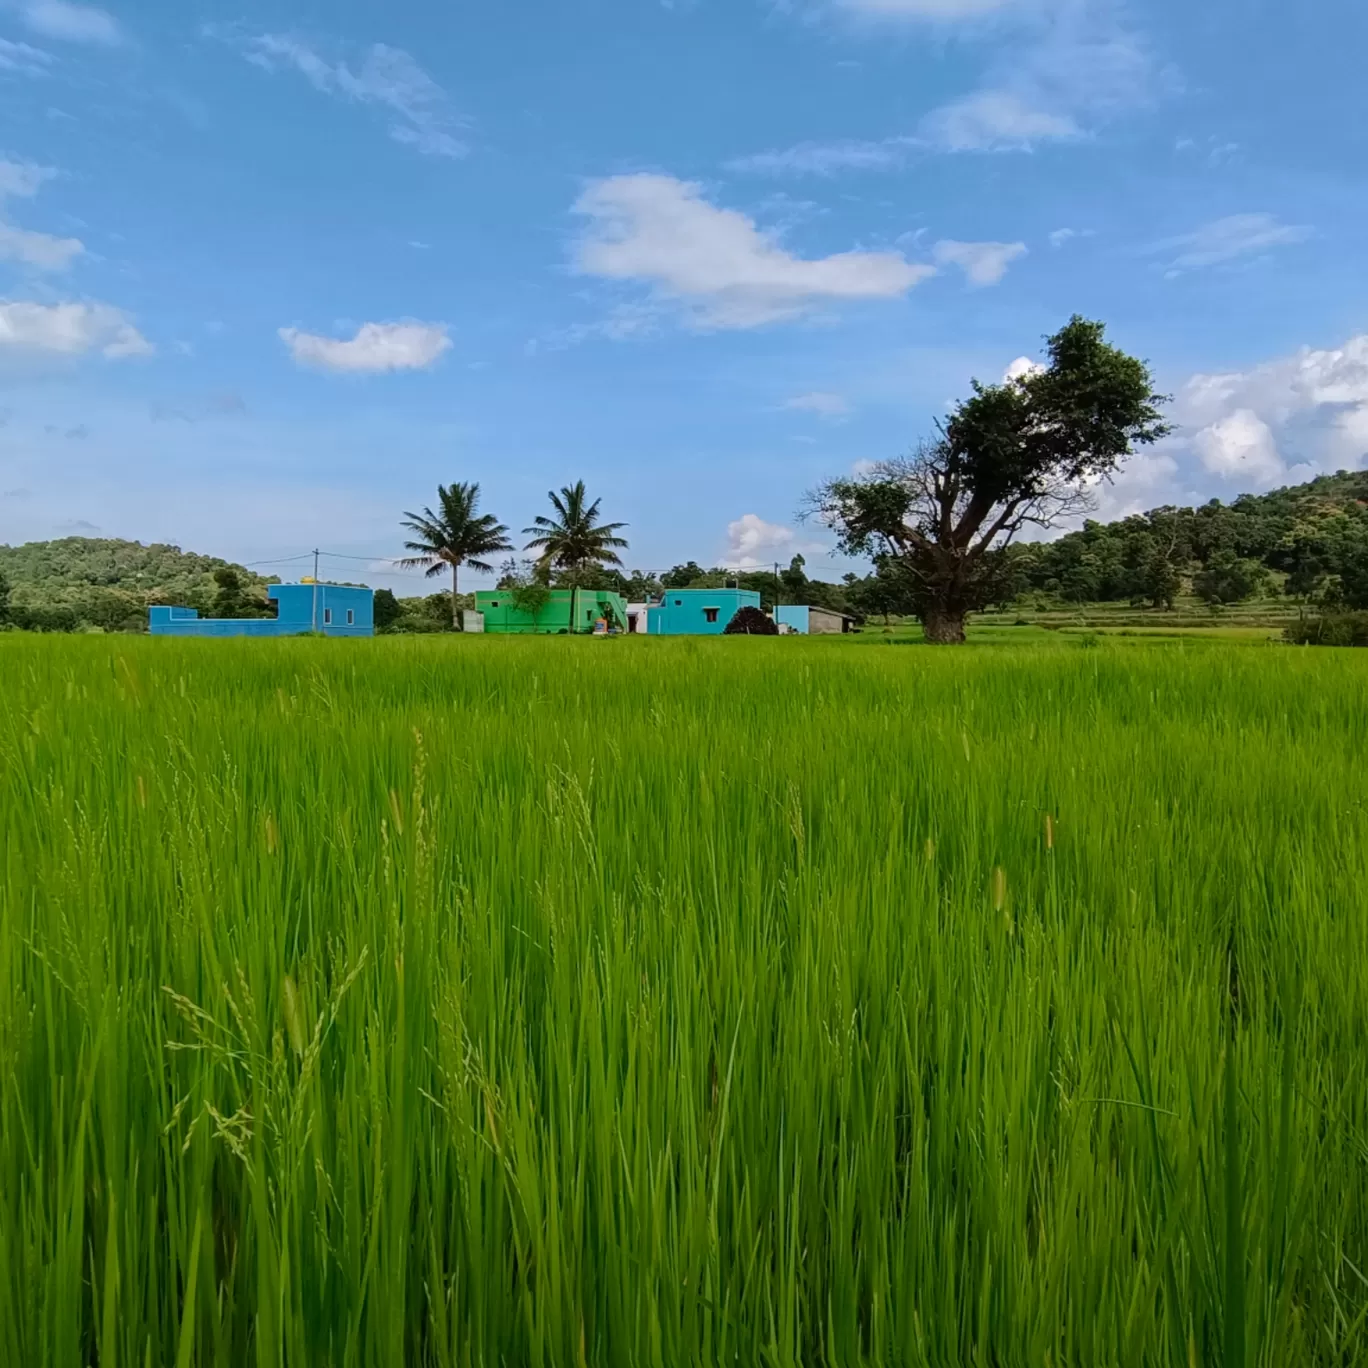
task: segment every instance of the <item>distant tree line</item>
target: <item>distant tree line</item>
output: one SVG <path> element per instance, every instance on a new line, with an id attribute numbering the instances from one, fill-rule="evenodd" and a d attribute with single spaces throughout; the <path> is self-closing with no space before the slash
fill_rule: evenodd
<path id="1" fill-rule="evenodd" d="M 1155 608 L 1169 608 L 1180 593 L 1189 591 L 1213 606 L 1238 603 L 1257 596 L 1281 594 L 1299 602 L 1329 609 L 1368 609 L 1368 472 L 1343 472 L 1263 495 L 1242 495 L 1227 505 L 1215 500 L 1196 508 L 1164 507 L 1107 524 L 1093 522 L 1052 542 L 1018 544 L 1010 550 L 1009 597 L 1041 593 L 1067 603 L 1126 601 Z"/>

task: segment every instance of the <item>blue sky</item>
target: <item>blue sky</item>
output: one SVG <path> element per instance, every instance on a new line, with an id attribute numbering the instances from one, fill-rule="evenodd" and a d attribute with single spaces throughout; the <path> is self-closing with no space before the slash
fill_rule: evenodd
<path id="1" fill-rule="evenodd" d="M 103 9 L 55 0 L 0 1 L 0 542 L 85 532 L 163 541 L 253 562 L 320 547 L 356 558 L 327 568 L 418 592 L 419 582 L 383 574 L 403 511 L 430 502 L 437 481 L 479 480 L 487 507 L 517 530 L 543 510 L 546 489 L 583 477 L 630 533 L 630 564 L 768 563 L 803 550 L 816 573 L 837 574 L 820 530 L 794 521 L 803 491 L 821 477 L 902 452 L 977 377 L 996 380 L 1074 311 L 1105 319 L 1115 341 L 1153 362 L 1180 429 L 1098 496 L 1101 515 L 1277 485 L 1364 462 L 1368 446 L 1368 89 L 1360 76 L 1368 19 L 1361 5 L 1078 0 L 591 0 L 492 5 L 300 0 L 222 8 L 215 0 L 146 0 Z"/>

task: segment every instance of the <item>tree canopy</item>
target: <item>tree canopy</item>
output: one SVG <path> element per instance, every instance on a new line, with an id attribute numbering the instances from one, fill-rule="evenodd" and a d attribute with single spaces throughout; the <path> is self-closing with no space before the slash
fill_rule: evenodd
<path id="1" fill-rule="evenodd" d="M 1089 485 L 1112 474 L 1135 446 L 1154 442 L 1168 432 L 1147 364 L 1106 343 L 1102 324 L 1075 316 L 1046 342 L 1048 363 L 997 385 L 971 381 L 971 393 L 909 457 L 879 463 L 868 476 L 830 479 L 811 495 L 813 509 L 837 534 L 841 549 L 850 554 L 896 558 L 907 571 L 914 590 L 914 608 L 932 642 L 963 641 L 965 615 L 1003 598 L 1008 591 L 1006 548 L 1025 527 L 1050 528 L 1086 507 Z"/>
<path id="2" fill-rule="evenodd" d="M 211 613 L 218 590 L 215 573 L 233 571 L 243 597 L 263 606 L 268 578 L 221 559 L 188 552 L 170 544 L 146 544 L 120 539 L 72 537 L 0 547 L 0 575 L 10 584 L 9 619 L 14 626 L 36 630 L 69 631 L 93 628 L 123 631 L 145 631 L 149 603 L 171 603 L 192 607 L 204 614 Z"/>
<path id="3" fill-rule="evenodd" d="M 423 568 L 428 578 L 451 571 L 451 594 L 450 607 L 453 624 L 459 626 L 459 569 L 464 565 L 482 573 L 491 573 L 494 568 L 487 557 L 513 548 L 507 538 L 508 529 L 491 514 L 479 514 L 480 487 L 478 483 L 456 482 L 448 486 L 438 485 L 438 509 L 426 507 L 419 513 L 407 512 L 401 525 L 415 535 L 404 546 L 411 554 L 397 562 L 403 568 Z"/>
<path id="4" fill-rule="evenodd" d="M 626 523 L 602 523 L 600 515 L 601 498 L 589 501 L 584 481 L 548 493 L 554 516 L 538 515 L 523 533 L 531 538 L 525 549 L 539 552 L 538 564 L 544 573 L 553 570 L 574 571 L 590 567 L 621 566 L 619 551 L 627 548 L 628 542 L 618 535 Z"/>

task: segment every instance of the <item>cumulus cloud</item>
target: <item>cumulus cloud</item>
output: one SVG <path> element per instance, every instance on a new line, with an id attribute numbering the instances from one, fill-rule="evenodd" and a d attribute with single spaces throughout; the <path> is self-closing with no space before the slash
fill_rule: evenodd
<path id="1" fill-rule="evenodd" d="M 1265 255 L 1273 248 L 1301 243 L 1313 236 L 1313 229 L 1307 225 L 1284 224 L 1268 212 L 1231 215 L 1208 223 L 1191 232 L 1157 242 L 1148 249 L 1151 254 L 1171 256 L 1165 267 L 1168 275 L 1173 276 L 1192 270 L 1216 266 Z"/>
<path id="2" fill-rule="evenodd" d="M 851 411 L 851 405 L 845 397 L 839 394 L 827 392 L 811 392 L 788 399 L 782 407 L 787 410 L 812 413 L 822 418 L 832 420 L 848 416 Z"/>
<path id="3" fill-rule="evenodd" d="M 1033 375 L 1042 373 L 1047 369 L 1044 365 L 1025 356 L 1020 356 L 1009 364 L 1003 376 L 1003 383 L 1013 383 L 1027 378 Z"/>
<path id="4" fill-rule="evenodd" d="M 21 19 L 31 31 L 52 39 L 114 46 L 122 41 L 122 32 L 116 20 L 107 12 L 96 7 L 72 3 L 67 0 L 19 0 L 18 9 Z"/>
<path id="5" fill-rule="evenodd" d="M 1092 491 L 1093 507 L 1089 515 L 1104 521 L 1119 520 L 1189 496 L 1179 494 L 1180 464 L 1171 453 L 1143 449 L 1130 458 L 1116 475 L 1109 480 L 1094 481 Z"/>
<path id="6" fill-rule="evenodd" d="M 289 348 L 294 360 L 300 364 L 341 373 L 377 373 L 426 369 L 432 366 L 451 345 L 445 324 L 409 321 L 363 324 L 351 339 L 337 339 L 305 332 L 292 327 L 279 328 L 279 335 Z"/>
<path id="7" fill-rule="evenodd" d="M 1179 390 L 1173 410 L 1183 437 L 1206 472 L 1238 485 L 1269 486 L 1318 473 L 1363 466 L 1368 452 L 1368 334 L 1358 334 L 1336 349 L 1306 349 L 1243 371 L 1195 375 Z"/>
<path id="8" fill-rule="evenodd" d="M 953 265 L 962 270 L 968 283 L 975 288 L 995 285 L 1002 280 L 1011 262 L 1026 254 L 1028 250 L 1024 243 L 980 242 L 964 242 L 952 240 L 941 240 L 933 247 L 933 256 L 938 265 Z"/>
<path id="9" fill-rule="evenodd" d="M 604 178 L 588 187 L 574 208 L 588 222 L 574 253 L 580 272 L 608 280 L 637 282 L 651 287 L 655 299 L 682 307 L 687 320 L 699 328 L 748 328 L 801 317 L 820 304 L 843 301 L 900 298 L 935 271 L 932 266 L 910 263 L 899 252 L 854 250 L 814 259 L 801 257 L 785 249 L 775 232 L 763 230 L 743 212 L 716 207 L 704 198 L 701 186 L 664 175 L 645 173 Z"/>
<path id="10" fill-rule="evenodd" d="M 1193 439 L 1193 446 L 1204 467 L 1213 474 L 1245 484 L 1265 485 L 1275 481 L 1287 471 L 1272 430 L 1252 409 L 1238 409 L 1197 432 Z"/>
<path id="11" fill-rule="evenodd" d="M 0 354 L 47 353 L 73 356 L 95 351 L 112 360 L 149 355 L 154 349 L 122 311 L 107 304 L 87 302 L 45 304 L 32 301 L 0 301 Z"/>
<path id="12" fill-rule="evenodd" d="M 802 540 L 793 528 L 768 522 L 755 513 L 748 513 L 728 524 L 728 545 L 725 564 L 734 569 L 751 569 L 772 566 L 775 562 L 790 559 L 793 555 L 805 552 L 819 552 L 827 549 L 819 543 Z"/>
<path id="13" fill-rule="evenodd" d="M 267 71 L 295 70 L 319 91 L 387 110 L 392 117 L 390 137 L 427 155 L 457 158 L 465 156 L 470 148 L 458 134 L 461 124 L 442 88 L 407 51 L 382 44 L 371 45 L 358 64 L 329 60 L 308 44 L 291 35 L 263 34 L 244 38 L 239 32 L 211 27 L 208 35 L 237 43 L 251 62 Z"/>

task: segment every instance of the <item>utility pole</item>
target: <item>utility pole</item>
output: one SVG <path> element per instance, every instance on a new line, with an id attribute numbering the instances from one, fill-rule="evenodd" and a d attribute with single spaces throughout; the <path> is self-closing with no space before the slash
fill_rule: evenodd
<path id="1" fill-rule="evenodd" d="M 313 553 L 314 562 L 313 581 L 313 630 L 316 634 L 319 630 L 319 548 L 314 548 Z"/>

